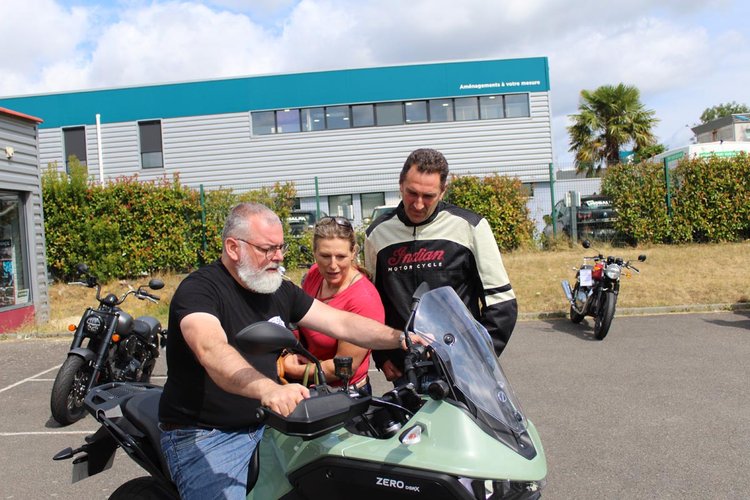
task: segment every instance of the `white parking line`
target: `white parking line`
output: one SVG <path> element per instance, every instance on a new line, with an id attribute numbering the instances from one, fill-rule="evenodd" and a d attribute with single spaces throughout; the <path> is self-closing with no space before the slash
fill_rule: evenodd
<path id="1" fill-rule="evenodd" d="M 0 432 L 0 437 L 22 436 L 37 435 L 86 435 L 93 434 L 97 431 L 89 430 L 91 431 L 44 431 L 22 432 Z"/>
<path id="2" fill-rule="evenodd" d="M 0 388 L 0 393 L 32 380 L 39 376 L 43 375 L 53 370 L 59 369 L 62 364 L 60 364 L 53 367 L 25 379 L 10 385 L 1 389 Z"/>

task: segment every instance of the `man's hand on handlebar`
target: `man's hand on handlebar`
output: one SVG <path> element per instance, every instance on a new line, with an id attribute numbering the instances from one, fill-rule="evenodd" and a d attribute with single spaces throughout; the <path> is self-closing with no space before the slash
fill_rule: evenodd
<path id="1" fill-rule="evenodd" d="M 299 384 L 287 384 L 285 385 L 277 385 L 263 395 L 260 401 L 262 406 L 267 407 L 273 411 L 285 417 L 292 413 L 300 401 L 310 397 L 309 389 Z"/>

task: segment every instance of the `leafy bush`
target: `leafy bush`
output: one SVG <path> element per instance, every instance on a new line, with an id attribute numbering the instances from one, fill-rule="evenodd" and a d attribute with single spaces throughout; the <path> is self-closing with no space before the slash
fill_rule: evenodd
<path id="1" fill-rule="evenodd" d="M 519 179 L 506 177 L 495 174 L 482 179 L 472 176 L 452 177 L 445 197 L 446 201 L 461 207 L 469 209 L 485 217 L 491 226 L 495 238 L 501 250 L 511 250 L 531 245 L 533 241 L 534 223 L 530 220 L 525 196 Z"/>
<path id="2" fill-rule="evenodd" d="M 750 237 L 750 155 L 743 153 L 733 157 L 724 157 L 713 155 L 706 158 L 685 160 L 681 161 L 675 169 L 674 223 L 677 241 L 709 242 L 739 241 Z"/>
<path id="3" fill-rule="evenodd" d="M 743 153 L 733 157 L 724 157 L 713 155 L 703 158 L 683 159 L 670 173 L 670 187 L 672 210 L 671 217 L 667 210 L 664 165 L 656 163 L 643 163 L 632 165 L 620 164 L 608 169 L 602 181 L 603 193 L 611 197 L 618 212 L 617 228 L 631 243 L 669 243 L 738 241 L 750 237 L 750 156 Z"/>
<path id="4" fill-rule="evenodd" d="M 602 180 L 602 193 L 611 198 L 618 215 L 614 226 L 620 236 L 631 243 L 644 242 L 667 242 L 671 237 L 671 224 L 666 205 L 666 192 L 663 167 L 656 163 L 645 162 L 636 164 L 619 164 L 608 168 Z"/>
<path id="5" fill-rule="evenodd" d="M 194 190 L 181 185 L 178 177 L 147 182 L 139 181 L 136 176 L 119 178 L 102 186 L 89 181 L 87 169 L 71 156 L 69 175 L 58 170 L 54 163 L 42 175 L 42 186 L 48 266 L 53 275 L 62 279 L 74 277 L 76 264 L 84 261 L 101 280 L 136 276 L 145 273 L 176 271 L 183 272 L 219 257 L 222 245 L 221 234 L 226 216 L 233 205 L 243 201 L 259 202 L 271 207 L 284 221 L 290 213 L 296 191 L 292 184 L 278 184 L 273 187 L 234 195 L 231 190 L 215 190 L 202 197 Z M 301 258 L 293 253 L 292 260 Z M 286 265 L 297 265 L 297 260 Z"/>

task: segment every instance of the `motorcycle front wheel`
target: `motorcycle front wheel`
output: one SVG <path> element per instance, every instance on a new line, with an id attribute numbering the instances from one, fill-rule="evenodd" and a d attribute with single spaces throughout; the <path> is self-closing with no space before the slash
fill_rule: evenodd
<path id="1" fill-rule="evenodd" d="M 55 379 L 52 390 L 50 404 L 52 416 L 59 424 L 64 426 L 72 424 L 85 416 L 84 400 L 87 386 L 91 376 L 91 369 L 82 357 L 75 355 L 70 355 L 62 365 Z"/>
<path id="2" fill-rule="evenodd" d="M 616 301 L 616 295 L 610 291 L 602 294 L 596 316 L 595 320 L 594 331 L 595 338 L 598 340 L 603 340 L 608 333 L 615 313 Z"/>

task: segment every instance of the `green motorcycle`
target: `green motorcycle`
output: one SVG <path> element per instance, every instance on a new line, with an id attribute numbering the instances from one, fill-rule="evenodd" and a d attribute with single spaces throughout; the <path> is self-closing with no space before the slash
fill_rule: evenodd
<path id="1" fill-rule="evenodd" d="M 526 419 L 495 355 L 488 333 L 470 314 L 450 286 L 422 293 L 418 290 L 407 330 L 422 338 L 422 343 L 409 343 L 405 367 L 408 382 L 377 398 L 358 392 L 346 384 L 352 360 L 338 359 L 337 374 L 346 383 L 339 389 L 327 385 L 317 359 L 320 383 L 287 418 L 264 408 L 257 411 L 268 427 L 251 460 L 248 481 L 248 499 L 369 499 L 384 498 L 533 499 L 540 498 L 547 472 L 545 455 L 536 428 Z M 64 449 L 54 459 L 74 458 L 74 480 L 93 475 L 111 465 L 111 458 L 119 445 L 151 475 L 124 483 L 110 498 L 178 498 L 160 451 L 157 409 L 161 388 L 147 384 L 114 383 L 95 388 L 86 399 L 87 410 L 103 425 L 79 450 Z M 238 334 L 240 349 L 249 352 L 268 352 L 284 348 L 310 356 L 287 329 L 271 323 L 255 323 Z"/>

